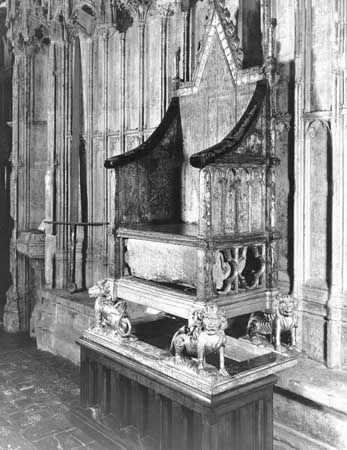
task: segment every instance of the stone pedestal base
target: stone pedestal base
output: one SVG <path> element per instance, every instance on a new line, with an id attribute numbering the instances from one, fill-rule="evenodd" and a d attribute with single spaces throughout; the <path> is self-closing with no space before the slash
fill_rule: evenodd
<path id="1" fill-rule="evenodd" d="M 40 350 L 47 351 L 54 354 L 62 356 L 77 364 L 80 362 L 79 349 L 75 341 L 82 334 L 84 329 L 94 325 L 94 300 L 89 298 L 87 292 L 77 293 L 72 295 L 62 290 L 52 290 L 48 289 L 42 291 L 42 297 L 40 301 L 36 303 L 35 309 L 33 313 L 33 319 L 35 322 L 35 331 L 37 346 Z"/>
<path id="2" fill-rule="evenodd" d="M 4 327 L 7 332 L 14 333 L 21 331 L 20 323 L 21 324 L 19 308 L 18 306 L 21 300 L 18 297 L 18 293 L 11 286 L 6 295 L 6 302 L 4 310 L 4 315 L 3 319 Z"/>

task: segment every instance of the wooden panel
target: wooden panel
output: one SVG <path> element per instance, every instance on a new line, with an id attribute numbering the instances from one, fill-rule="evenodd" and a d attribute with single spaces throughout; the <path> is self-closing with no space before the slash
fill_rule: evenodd
<path id="1" fill-rule="evenodd" d="M 215 144 L 229 133 L 235 124 L 235 90 L 228 65 L 220 44 L 219 37 L 215 35 L 213 44 L 205 67 L 199 92 L 192 96 L 182 97 L 180 102 L 184 148 L 184 160 L 181 173 L 182 183 L 182 220 L 186 222 L 197 222 L 199 214 L 199 172 L 189 164 L 189 157 L 193 154 L 201 151 Z"/>
<path id="2" fill-rule="evenodd" d="M 245 232 L 249 231 L 249 205 L 248 201 L 249 197 L 249 175 L 245 170 L 238 170 L 238 177 L 239 181 L 238 192 L 237 209 L 238 231 L 240 232 Z"/>
<path id="3" fill-rule="evenodd" d="M 160 378 L 149 380 L 143 385 L 141 380 L 145 375 L 138 377 L 130 374 L 134 369 L 127 369 L 121 362 L 112 361 L 92 350 L 85 350 L 82 346 L 81 385 L 82 398 L 84 406 L 93 405 L 99 412 L 95 418 L 83 421 L 84 425 L 91 427 L 109 443 L 116 444 L 127 439 L 128 444 L 135 450 L 227 450 L 272 450 L 272 395 L 274 376 L 250 384 L 236 394 L 231 391 L 223 401 L 212 401 L 211 405 L 197 401 L 191 402 L 188 395 L 177 392 L 176 400 L 173 400 L 174 392 L 169 396 L 164 393 L 164 384 Z M 130 427 L 133 432 L 129 435 L 124 431 Z M 90 416 L 87 409 L 84 414 L 86 418 Z"/>
<path id="4" fill-rule="evenodd" d="M 250 231 L 255 232 L 264 230 L 265 218 L 265 197 L 264 174 L 264 170 L 254 170 L 251 175 L 250 188 L 250 196 L 249 203 L 250 207 L 251 223 L 251 227 Z"/>
<path id="5" fill-rule="evenodd" d="M 213 43 L 202 78 L 201 84 L 202 94 L 207 108 L 206 112 L 200 111 L 196 118 L 200 128 L 203 120 L 205 119 L 208 125 L 205 134 L 203 143 L 200 140 L 201 150 L 215 144 L 224 137 L 232 129 L 235 122 L 235 90 L 230 71 L 219 38 L 216 34 Z M 200 132 L 195 135 L 199 136 Z"/>
<path id="6" fill-rule="evenodd" d="M 265 171 L 264 167 L 254 168 L 233 168 L 229 166 L 224 166 L 219 165 L 206 168 L 201 172 L 201 184 L 202 194 L 201 198 L 202 206 L 200 221 L 207 222 L 209 212 L 203 207 L 209 203 L 203 198 L 211 198 L 211 216 L 212 232 L 217 235 L 229 233 L 244 232 L 257 232 L 264 231 L 265 223 L 265 187 L 264 183 Z M 204 187 L 203 178 L 208 176 L 209 172 L 210 179 Z"/>
<path id="7" fill-rule="evenodd" d="M 178 222 L 179 204 L 179 168 L 181 161 L 181 137 L 179 119 L 172 106 L 160 130 L 152 138 L 150 147 L 146 143 L 141 147 L 131 154 L 134 161 L 116 168 L 117 189 L 116 196 L 116 227 L 123 223 L 132 223 L 174 220 Z M 135 158 L 135 154 L 143 151 L 147 155 L 142 158 Z M 118 156 L 117 160 L 122 159 Z"/>
<path id="8" fill-rule="evenodd" d="M 232 169 L 228 169 L 226 175 L 227 181 L 225 203 L 225 233 L 234 233 L 237 220 L 235 213 L 236 209 L 236 205 L 237 195 L 235 180 L 234 172 Z"/>

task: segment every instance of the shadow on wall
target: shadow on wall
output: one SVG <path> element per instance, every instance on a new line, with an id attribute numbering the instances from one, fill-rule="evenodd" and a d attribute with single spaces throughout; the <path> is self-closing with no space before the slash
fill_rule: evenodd
<path id="1" fill-rule="evenodd" d="M 0 212 L 1 210 L 0 219 L 0 323 L 2 323 L 5 303 L 6 303 L 6 293 L 11 284 L 9 256 L 9 248 L 11 232 L 13 225 L 13 221 L 10 216 L 10 178 L 11 168 L 9 158 L 11 147 L 11 128 L 5 124 L 1 124 L 0 127 Z"/>

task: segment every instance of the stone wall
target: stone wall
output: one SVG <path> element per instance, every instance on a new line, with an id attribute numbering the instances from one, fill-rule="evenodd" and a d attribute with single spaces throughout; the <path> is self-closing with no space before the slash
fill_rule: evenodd
<path id="1" fill-rule="evenodd" d="M 308 356 L 331 366 L 341 368 L 345 365 L 343 333 L 346 317 L 346 258 L 344 240 L 346 230 L 345 213 L 345 161 L 343 150 L 346 139 L 345 114 L 344 106 L 346 97 L 344 86 L 346 66 L 346 45 L 345 36 L 346 6 L 342 0 L 333 4 L 319 0 L 306 0 L 297 2 L 296 11 L 295 77 L 295 160 L 294 164 L 295 184 L 294 239 L 294 293 L 301 302 L 302 316 L 302 347 Z"/>
<path id="2" fill-rule="evenodd" d="M 75 294 L 75 296 L 69 296 L 66 292 L 57 290 L 51 291 L 42 291 L 42 296 L 41 300 L 37 302 L 33 314 L 32 322 L 35 330 L 37 345 L 39 349 L 67 358 L 76 364 L 80 363 L 80 352 L 75 340 L 79 338 L 84 330 L 94 326 L 94 310 L 93 305 L 94 301 L 85 294 Z"/>

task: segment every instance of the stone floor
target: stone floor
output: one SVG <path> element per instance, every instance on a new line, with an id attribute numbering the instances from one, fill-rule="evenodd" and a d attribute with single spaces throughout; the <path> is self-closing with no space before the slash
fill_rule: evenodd
<path id="1" fill-rule="evenodd" d="M 14 335 L 6 333 L 0 327 L 0 450 L 78 450 L 82 449 L 91 450 L 107 450 L 81 430 L 72 425 L 70 417 L 71 407 L 79 402 L 79 368 L 66 360 L 38 350 L 34 341 L 22 335 Z"/>

